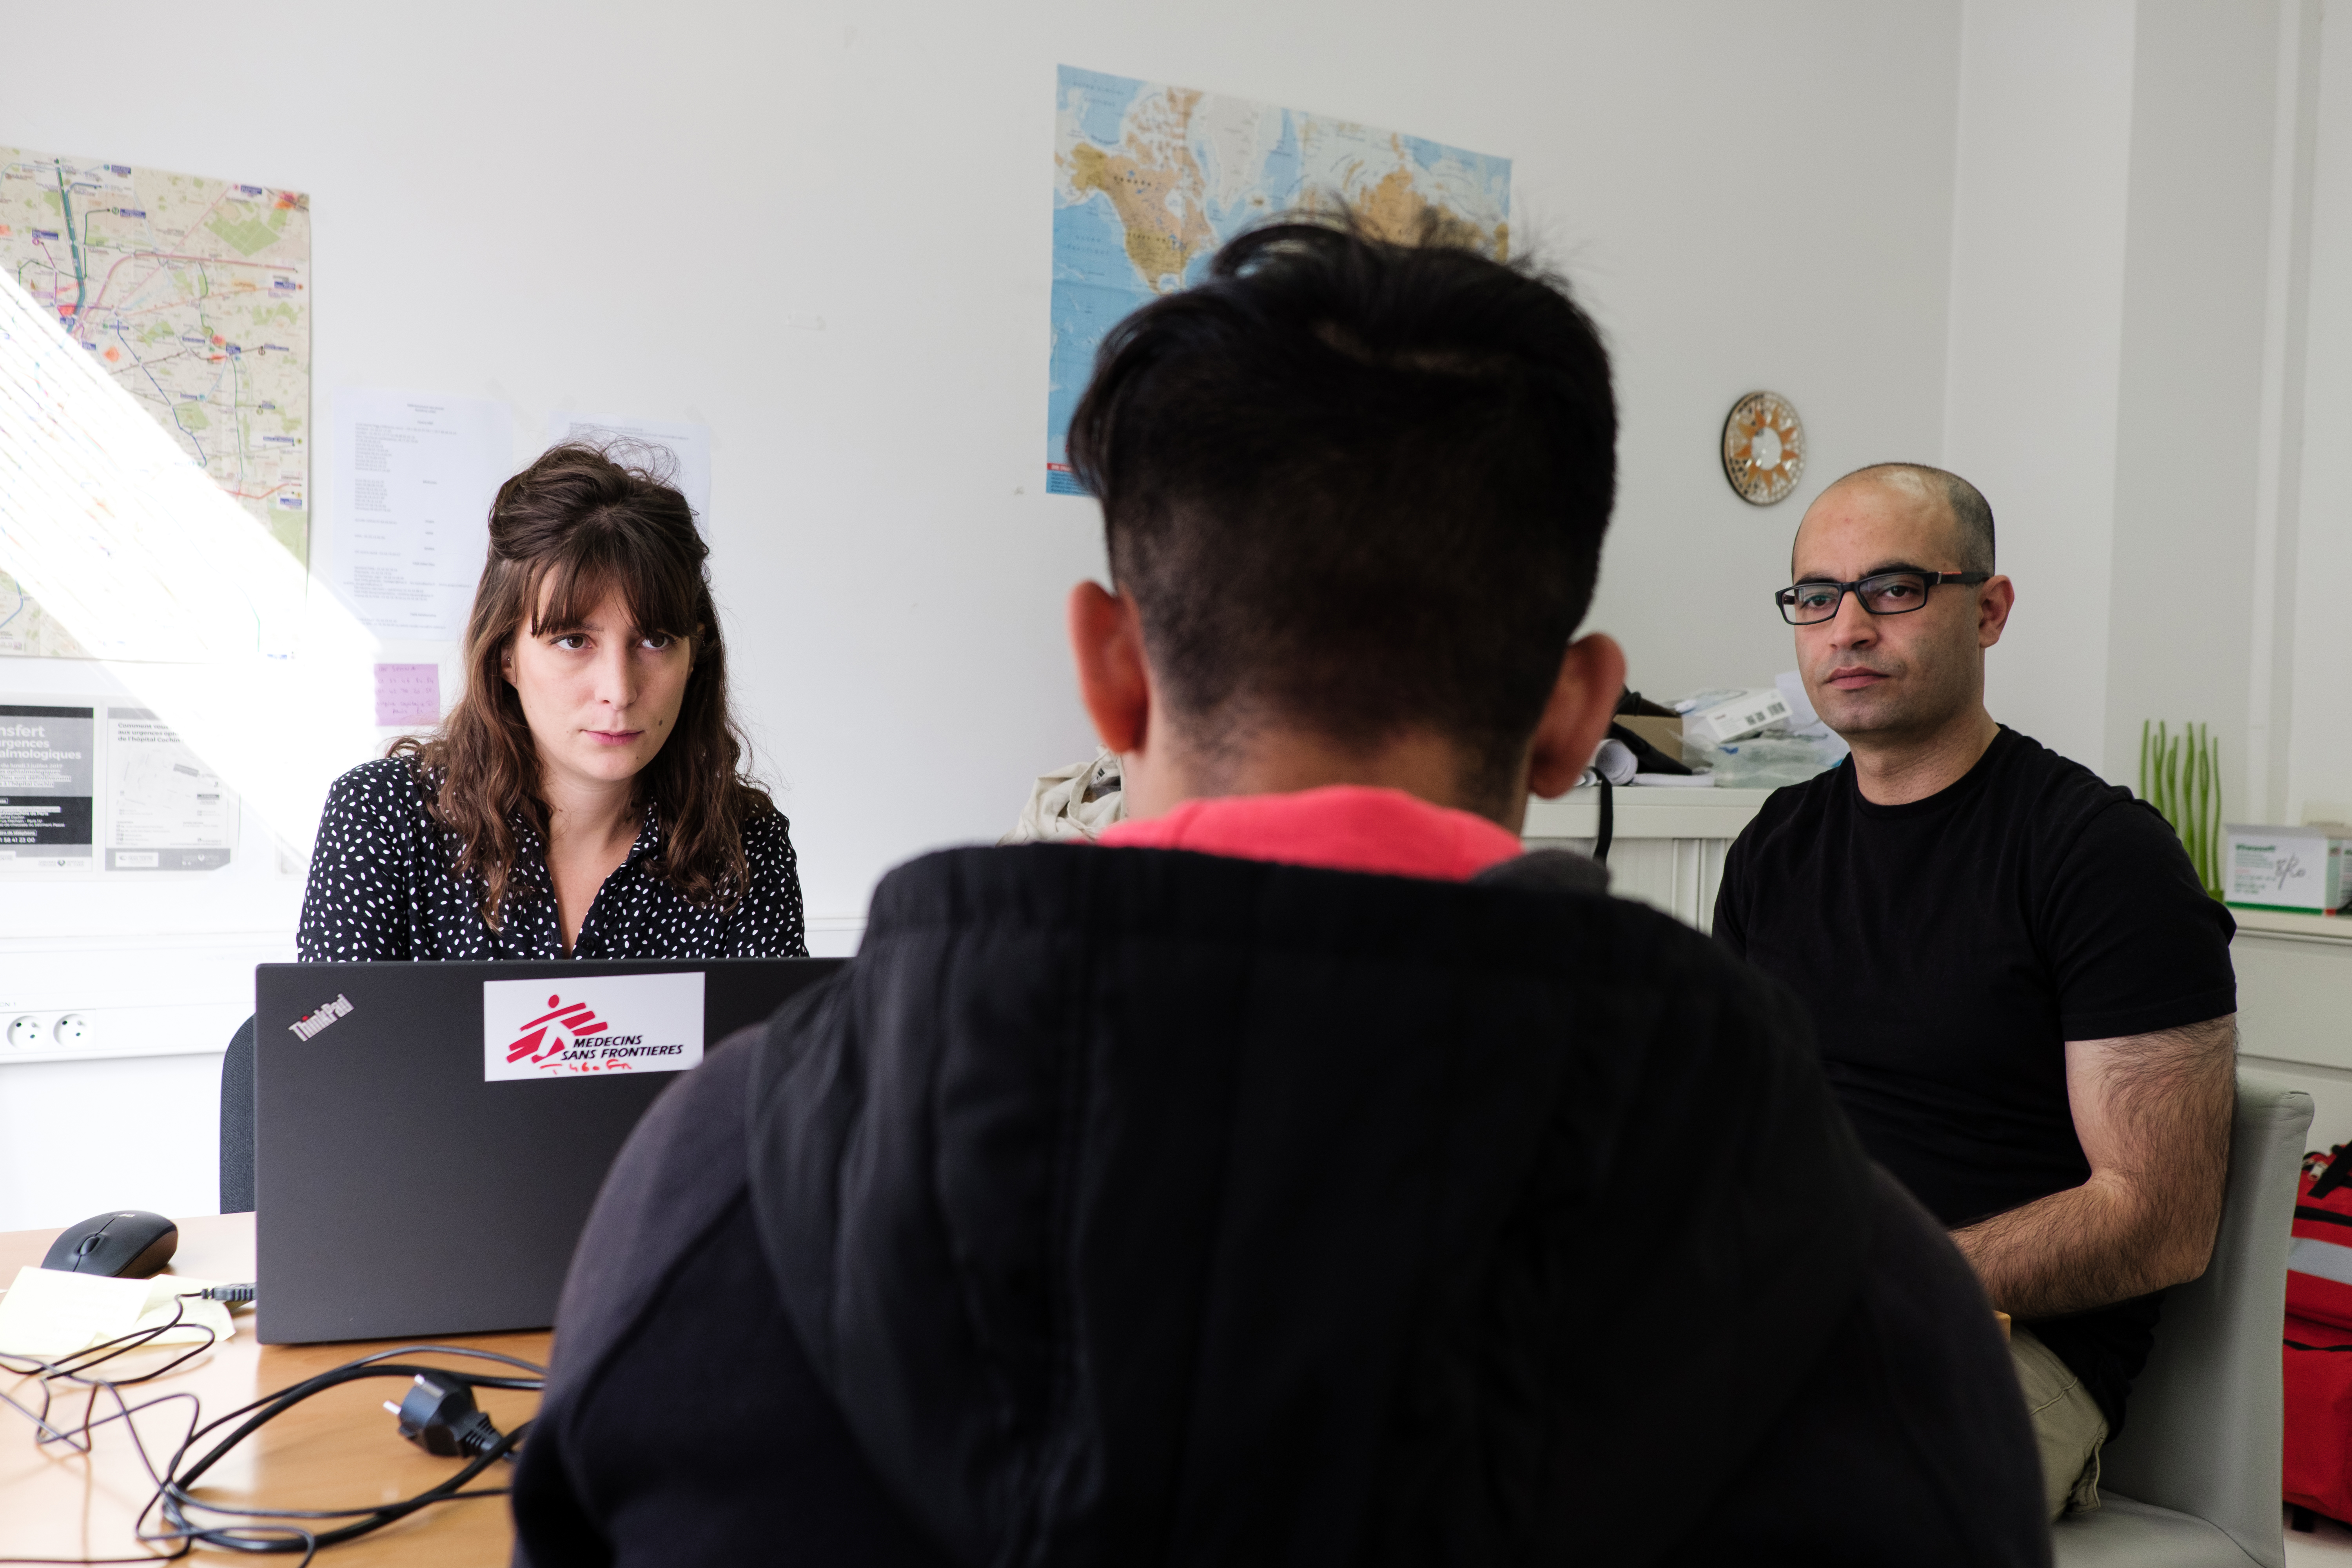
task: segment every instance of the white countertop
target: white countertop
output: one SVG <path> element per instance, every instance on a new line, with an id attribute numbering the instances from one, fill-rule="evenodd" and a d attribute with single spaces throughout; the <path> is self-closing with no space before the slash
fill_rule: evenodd
<path id="1" fill-rule="evenodd" d="M 1622 786 L 1613 792 L 1613 834 L 1616 838 L 1731 839 L 1746 826 L 1774 791 L 1684 787 Z M 1591 839 L 1598 834 L 1599 788 L 1579 788 L 1556 800 L 1531 800 L 1521 836 L 1528 840 Z"/>
<path id="2" fill-rule="evenodd" d="M 2304 914 L 2231 906 L 2229 911 L 2242 932 L 2305 941 L 2352 942 L 2352 913 L 2335 915 Z"/>

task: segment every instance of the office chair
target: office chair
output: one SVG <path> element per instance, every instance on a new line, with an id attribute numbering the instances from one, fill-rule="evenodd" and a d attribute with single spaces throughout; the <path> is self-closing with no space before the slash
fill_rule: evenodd
<path id="1" fill-rule="evenodd" d="M 219 1211 L 224 1214 L 252 1212 L 256 1206 L 256 1119 L 255 1098 L 256 1019 L 249 1016 L 234 1033 L 224 1056 L 219 1104 L 218 1173 Z"/>
<path id="2" fill-rule="evenodd" d="M 2101 1509 L 2060 1519 L 2053 1530 L 2056 1568 L 2284 1568 L 2280 1457 L 2284 1424 L 2281 1347 L 2287 1249 L 2302 1154 L 2314 1108 L 2307 1093 L 2240 1071 L 2227 1194 L 2212 1259 L 2202 1278 L 2167 1294 L 2148 1363 L 2132 1389 L 2125 1433 L 2102 1454 Z"/>

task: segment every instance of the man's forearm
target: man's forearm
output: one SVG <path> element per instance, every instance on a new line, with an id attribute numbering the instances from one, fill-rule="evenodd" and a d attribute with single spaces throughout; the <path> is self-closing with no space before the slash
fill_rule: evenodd
<path id="1" fill-rule="evenodd" d="M 2225 1186 L 2234 1084 L 2234 1018 L 2225 1016 L 2197 1025 L 2140 1036 L 2066 1044 L 2070 1101 L 2091 1173 L 2087 1181 L 1952 1233 L 1997 1308 L 2027 1320 L 2095 1309 L 2199 1277 L 2210 1258 Z"/>
<path id="2" fill-rule="evenodd" d="M 2183 1257 L 2184 1248 L 2161 1235 L 2153 1236 L 2130 1198 L 2095 1177 L 2083 1185 L 2064 1190 L 1952 1233 L 1997 1309 L 2024 1321 L 2058 1316 L 2105 1306 L 2193 1278 L 2201 1270 L 2203 1256 Z"/>

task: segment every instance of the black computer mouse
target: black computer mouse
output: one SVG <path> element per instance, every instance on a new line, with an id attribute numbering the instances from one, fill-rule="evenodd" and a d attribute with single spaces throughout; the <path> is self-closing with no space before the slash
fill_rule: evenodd
<path id="1" fill-rule="evenodd" d="M 42 1266 L 48 1269 L 121 1278 L 149 1278 L 167 1265 L 176 1251 L 178 1233 L 174 1221 L 146 1211 L 115 1211 L 93 1216 L 64 1229 L 47 1252 Z"/>

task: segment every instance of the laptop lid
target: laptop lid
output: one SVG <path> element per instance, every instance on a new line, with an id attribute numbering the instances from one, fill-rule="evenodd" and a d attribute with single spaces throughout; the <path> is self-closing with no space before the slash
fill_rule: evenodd
<path id="1" fill-rule="evenodd" d="M 268 963 L 256 968 L 257 1334 L 266 1343 L 432 1336 L 551 1327 L 570 1257 L 606 1173 L 644 1110 L 710 1046 L 771 1015 L 787 997 L 838 971 L 844 959 L 775 959 L 692 962 Z"/>

